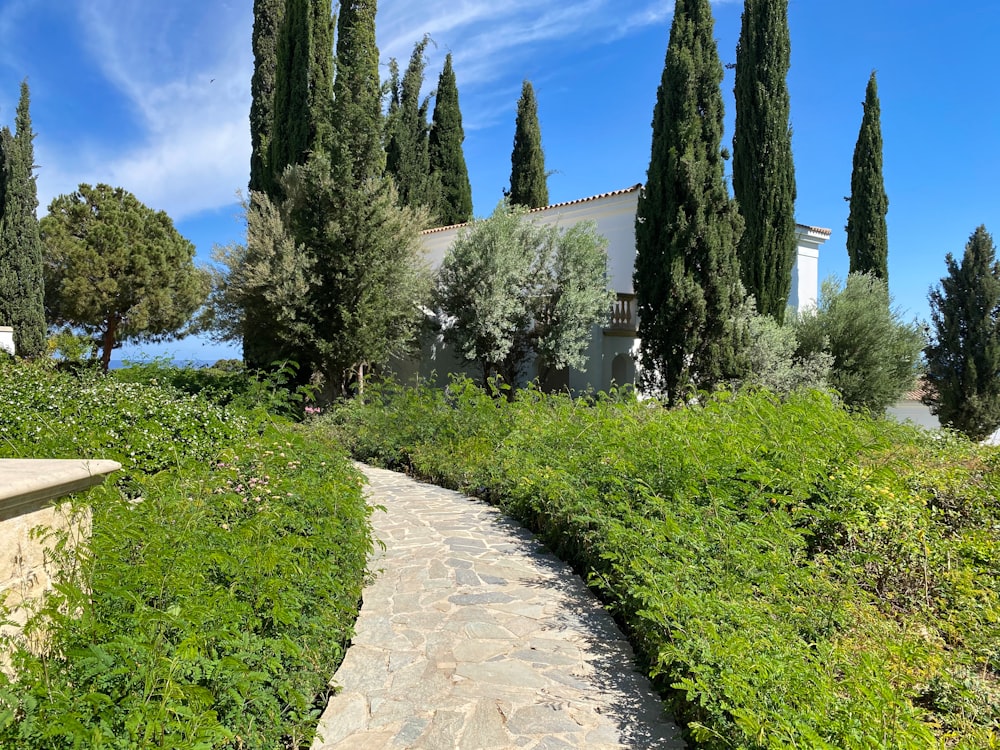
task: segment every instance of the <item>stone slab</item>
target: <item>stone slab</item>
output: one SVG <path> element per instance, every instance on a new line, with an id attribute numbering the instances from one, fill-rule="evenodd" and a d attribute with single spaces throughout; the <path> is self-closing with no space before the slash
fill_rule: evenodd
<path id="1" fill-rule="evenodd" d="M 332 697 L 320 721 L 313 750 L 349 748 L 394 748 L 479 750 L 485 748 L 564 748 L 681 750 L 684 746 L 678 727 L 663 714 L 661 702 L 644 676 L 636 672 L 631 647 L 581 580 L 523 529 L 488 504 L 393 473 L 362 466 L 369 479 L 369 502 L 387 509 L 372 516 L 375 533 L 387 546 L 374 552 L 369 567 L 373 577 L 365 591 L 354 642 L 333 681 L 343 689 Z"/>

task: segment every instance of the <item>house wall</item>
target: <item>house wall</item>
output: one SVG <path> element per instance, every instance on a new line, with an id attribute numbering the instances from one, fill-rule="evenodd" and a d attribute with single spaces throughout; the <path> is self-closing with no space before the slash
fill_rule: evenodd
<path id="1" fill-rule="evenodd" d="M 529 220 L 568 229 L 581 220 L 595 221 L 597 232 L 608 239 L 608 286 L 620 295 L 634 295 L 633 274 L 635 258 L 635 217 L 641 185 L 599 196 L 533 210 L 528 215 Z M 634 326 L 629 330 L 619 326 L 613 331 L 595 326 L 591 337 L 586 368 L 555 375 L 544 385 L 553 389 L 568 388 L 573 391 L 606 390 L 613 384 L 635 383 L 635 358 L 638 347 Z M 789 304 L 799 310 L 815 307 L 818 297 L 818 262 L 820 245 L 829 238 L 830 231 L 797 224 L 797 258 L 792 273 L 792 288 Z M 447 373 L 463 371 L 478 379 L 482 374 L 455 360 L 449 350 L 442 351 L 428 339 L 419 358 L 396 367 L 398 376 L 406 380 L 418 374 L 439 383 L 447 382 Z M 421 236 L 428 262 L 434 270 L 440 266 L 448 249 L 466 227 L 466 224 L 425 231 Z"/>

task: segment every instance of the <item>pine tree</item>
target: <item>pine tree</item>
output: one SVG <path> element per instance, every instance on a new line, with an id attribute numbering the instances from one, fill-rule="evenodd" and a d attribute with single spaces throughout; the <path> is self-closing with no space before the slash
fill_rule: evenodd
<path id="1" fill-rule="evenodd" d="M 747 293 L 754 296 L 758 311 L 782 323 L 791 287 L 791 274 L 796 255 L 794 207 L 796 192 L 789 123 L 790 105 L 786 79 L 790 64 L 790 39 L 787 18 L 788 0 L 746 0 L 742 20 L 742 29 L 737 51 L 735 92 L 736 114 L 733 148 L 733 189 L 745 227 L 738 249 L 742 280 Z"/>
<path id="2" fill-rule="evenodd" d="M 872 273 L 888 283 L 888 242 L 886 218 L 888 203 L 883 177 L 883 144 L 880 121 L 880 105 L 877 88 L 876 75 L 873 70 L 867 87 L 863 118 L 853 158 L 849 219 L 846 228 L 846 244 L 850 260 L 850 273 Z"/>
<path id="3" fill-rule="evenodd" d="M 440 200 L 436 180 L 431 176 L 429 149 L 428 98 L 421 100 L 421 89 L 423 85 L 425 65 L 425 50 L 431 39 L 426 36 L 415 45 L 407 68 L 400 81 L 397 65 L 392 66 L 390 110 L 387 126 L 386 173 L 393 176 L 402 205 L 434 207 Z"/>
<path id="4" fill-rule="evenodd" d="M 46 332 L 42 252 L 36 210 L 38 205 L 34 169 L 33 134 L 30 115 L 30 92 L 26 82 L 22 82 L 15 120 L 15 134 L 5 127 L 0 133 L 0 325 L 13 326 L 15 349 L 20 356 L 33 357 L 44 353 Z"/>
<path id="5" fill-rule="evenodd" d="M 354 0 L 341 4 L 337 25 L 336 76 L 334 82 L 333 119 L 335 142 L 330 166 L 335 179 L 345 185 L 359 187 L 365 180 L 382 177 L 385 167 L 385 153 L 382 143 L 381 85 L 378 69 L 378 51 L 375 35 L 376 0 Z"/>
<path id="6" fill-rule="evenodd" d="M 452 64 L 452 54 L 446 56 L 444 67 L 439 79 L 429 141 L 430 168 L 433 175 L 437 175 L 441 188 L 441 201 L 438 207 L 438 219 L 444 225 L 463 223 L 471 220 L 473 211 L 471 187 L 463 149 L 464 133 L 459 105 L 457 84 Z"/>
<path id="7" fill-rule="evenodd" d="M 277 75 L 278 36 L 284 14 L 285 0 L 254 0 L 254 22 L 252 42 L 254 57 L 254 71 L 251 83 L 251 102 L 250 117 L 251 139 L 251 156 L 249 189 L 253 192 L 271 192 L 273 188 L 273 177 L 269 169 L 269 152 L 274 126 L 274 99 Z"/>
<path id="8" fill-rule="evenodd" d="M 94 336 L 102 351 L 101 364 L 107 371 L 112 351 L 127 341 L 163 341 L 182 335 L 194 312 L 204 303 L 209 290 L 208 272 L 194 264 L 195 246 L 178 233 L 167 213 L 151 209 L 126 190 L 103 184 L 93 186 L 81 184 L 75 193 L 57 196 L 49 206 L 49 213 L 40 223 L 46 251 L 46 302 L 52 321 L 77 327 Z"/>
<path id="9" fill-rule="evenodd" d="M 310 146 L 311 117 L 310 74 L 311 60 L 312 11 L 309 0 L 287 0 L 278 41 L 273 113 L 274 117 L 273 135 L 269 149 L 269 168 L 272 185 L 276 185 L 279 178 L 287 166 L 303 163 Z"/>
<path id="10" fill-rule="evenodd" d="M 531 83 L 525 79 L 522 88 L 522 92 L 517 109 L 516 126 L 512 156 L 512 168 L 508 196 L 511 204 L 537 208 L 548 205 L 547 177 L 545 168 L 536 98 Z"/>
<path id="11" fill-rule="evenodd" d="M 980 439 L 994 432 L 1000 424 L 1000 269 L 993 240 L 984 226 L 979 226 L 967 243 L 961 264 L 949 253 L 946 259 L 948 275 L 941 279 L 941 286 L 929 293 L 933 328 L 931 343 L 925 349 L 930 392 L 923 398 L 944 425 L 961 431 L 974 439 Z"/>
<path id="12" fill-rule="evenodd" d="M 723 103 L 720 88 L 723 72 L 713 35 L 713 21 L 709 0 L 677 0 L 675 8 L 662 78 L 653 115 L 653 139 L 646 185 L 639 199 L 636 222 L 637 257 L 634 278 L 638 304 L 640 349 L 645 385 L 663 391 L 670 401 L 682 400 L 689 385 L 704 389 L 742 374 L 742 345 L 733 322 L 734 312 L 743 300 L 736 249 L 743 224 L 725 183 L 722 149 Z"/>

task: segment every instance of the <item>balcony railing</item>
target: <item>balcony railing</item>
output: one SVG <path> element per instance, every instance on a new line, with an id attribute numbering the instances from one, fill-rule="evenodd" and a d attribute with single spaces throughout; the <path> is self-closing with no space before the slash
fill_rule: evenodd
<path id="1" fill-rule="evenodd" d="M 613 335 L 628 335 L 635 336 L 638 324 L 636 298 L 634 294 L 627 294 L 619 293 L 616 300 L 612 303 L 611 318 L 605 329 L 605 333 Z"/>

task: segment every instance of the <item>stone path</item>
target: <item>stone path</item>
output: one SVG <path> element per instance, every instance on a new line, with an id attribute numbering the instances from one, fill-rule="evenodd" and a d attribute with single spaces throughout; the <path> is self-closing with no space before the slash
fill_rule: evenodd
<path id="1" fill-rule="evenodd" d="M 372 516 L 376 535 L 387 545 L 369 563 L 375 579 L 366 589 L 354 640 L 333 680 L 343 689 L 332 697 L 322 717 L 313 750 L 361 750 L 381 748 L 454 749 L 517 748 L 527 750 L 627 748 L 684 748 L 678 728 L 663 715 L 661 704 L 645 677 L 633 670 L 633 652 L 613 622 L 578 577 L 523 529 L 488 504 L 390 472 L 361 466 L 368 478 L 370 501 L 387 509 Z"/>

